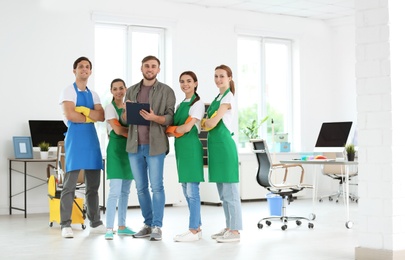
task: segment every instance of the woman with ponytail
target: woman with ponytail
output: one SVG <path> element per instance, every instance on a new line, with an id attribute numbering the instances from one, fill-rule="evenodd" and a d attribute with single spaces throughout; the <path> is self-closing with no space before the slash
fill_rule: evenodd
<path id="1" fill-rule="evenodd" d="M 173 121 L 174 126 L 169 126 L 166 132 L 170 136 L 175 136 L 175 152 L 178 175 L 178 179 L 182 186 L 183 192 L 187 202 L 189 210 L 189 230 L 184 233 L 175 236 L 173 241 L 180 242 L 198 241 L 202 237 L 201 226 L 201 205 L 199 189 L 199 184 L 204 181 L 203 168 L 203 149 L 198 135 L 200 131 L 200 122 L 204 115 L 204 104 L 197 93 L 198 82 L 197 77 L 193 71 L 184 71 L 179 78 L 180 86 L 185 95 L 184 100 L 177 106 Z"/>
<path id="2" fill-rule="evenodd" d="M 235 101 L 234 96 L 235 92 L 235 88 L 231 69 L 225 65 L 221 65 L 215 68 L 215 83 L 219 89 L 219 93 L 207 110 L 207 118 L 202 121 L 202 127 L 208 131 L 208 170 L 209 182 L 213 182 L 217 184 L 218 193 L 222 203 L 225 215 L 226 225 L 224 229 L 210 237 L 220 243 L 235 242 L 240 241 L 240 235 L 239 230 L 242 230 L 242 218 L 240 197 L 238 188 L 239 180 L 239 170 L 238 155 L 236 145 L 232 137 L 233 135 L 231 126 L 235 109 Z"/>
<path id="3" fill-rule="evenodd" d="M 112 240 L 114 232 L 113 229 L 117 205 L 118 203 L 118 229 L 116 233 L 119 235 L 123 235 L 130 236 L 135 234 L 135 232 L 126 226 L 126 216 L 128 204 L 128 199 L 133 178 L 128 157 L 128 153 L 125 151 L 128 133 L 128 126 L 121 121 L 120 117 L 125 106 L 123 101 L 126 93 L 126 87 L 125 82 L 120 78 L 112 80 L 110 90 L 113 96 L 112 102 L 105 107 L 105 117 L 107 124 L 107 129 L 109 140 L 106 153 L 107 157 L 107 179 L 109 179 L 109 193 L 107 201 L 106 220 L 106 225 L 107 231 L 105 235 L 105 240 Z"/>

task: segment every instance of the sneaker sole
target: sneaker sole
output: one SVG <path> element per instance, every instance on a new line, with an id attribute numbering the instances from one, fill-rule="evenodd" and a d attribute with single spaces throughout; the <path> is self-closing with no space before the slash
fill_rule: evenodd
<path id="1" fill-rule="evenodd" d="M 151 241 L 159 241 L 162 239 L 160 238 L 151 237 L 150 240 Z"/>
<path id="2" fill-rule="evenodd" d="M 74 238 L 74 234 L 70 233 L 72 234 L 65 234 L 61 236 L 64 238 Z"/>
<path id="3" fill-rule="evenodd" d="M 175 238 L 174 237 L 174 242 L 192 242 L 199 241 L 199 239 L 195 240 L 180 240 L 182 239 L 179 240 Z"/>
<path id="4" fill-rule="evenodd" d="M 215 240 L 219 243 L 225 243 L 236 242 L 240 242 L 240 239 L 228 239 L 226 240 Z"/>
<path id="5" fill-rule="evenodd" d="M 123 233 L 119 233 L 116 235 L 123 236 L 133 236 L 137 233 L 131 234 Z"/>
<path id="6" fill-rule="evenodd" d="M 150 234 L 145 234 L 147 235 L 132 235 L 133 238 L 141 238 L 150 237 Z"/>

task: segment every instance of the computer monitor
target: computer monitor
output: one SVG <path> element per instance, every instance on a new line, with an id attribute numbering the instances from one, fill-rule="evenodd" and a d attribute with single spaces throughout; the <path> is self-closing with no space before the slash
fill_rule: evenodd
<path id="1" fill-rule="evenodd" d="M 63 121 L 64 120 L 29 120 L 29 125 L 31 136 L 33 147 L 37 147 L 40 142 L 44 141 L 50 143 L 50 147 L 57 147 L 57 143 L 64 140 L 66 131 L 67 131 L 67 127 Z"/>
<path id="2" fill-rule="evenodd" d="M 317 140 L 315 145 L 314 152 L 334 152 L 339 153 L 344 151 L 344 146 L 349 142 L 350 142 L 353 135 L 353 130 L 352 128 L 353 122 L 348 121 L 346 122 L 326 122 L 322 124 Z"/>

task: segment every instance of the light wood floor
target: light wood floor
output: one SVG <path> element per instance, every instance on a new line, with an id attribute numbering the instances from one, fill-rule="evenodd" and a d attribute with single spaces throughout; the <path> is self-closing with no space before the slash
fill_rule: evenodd
<path id="1" fill-rule="evenodd" d="M 345 228 L 346 216 L 345 209 L 342 202 L 338 203 L 326 201 L 322 203 L 316 202 L 314 208 L 311 200 L 300 199 L 293 202 L 287 207 L 287 215 L 299 215 L 307 217 L 314 211 L 316 216 L 314 229 L 308 229 L 307 224 L 297 227 L 294 223 L 290 223 L 286 231 L 281 230 L 281 223 L 275 221 L 272 226 L 261 229 L 256 228 L 258 220 L 268 215 L 268 206 L 266 201 L 242 203 L 244 229 L 241 233 L 241 241 L 237 243 L 220 244 L 211 239 L 210 235 L 224 227 L 224 219 L 222 207 L 206 205 L 202 206 L 203 228 L 203 239 L 197 242 L 181 243 L 172 241 L 174 236 L 187 230 L 188 224 L 188 210 L 186 206 L 165 207 L 165 212 L 162 241 L 153 242 L 146 239 L 135 239 L 131 237 L 116 237 L 111 241 L 106 241 L 103 235 L 89 234 L 89 228 L 82 230 L 80 225 L 74 225 L 75 238 L 71 239 L 65 239 L 61 237 L 60 226 L 56 224 L 50 228 L 48 224 L 48 214 L 29 214 L 26 220 L 21 214 L 6 215 L 0 216 L 0 227 L 1 259 L 155 259 L 241 259 L 245 260 L 262 259 L 284 259 L 339 260 L 354 259 L 354 250 L 357 245 L 356 226 L 357 211 L 358 205 L 350 202 L 350 218 L 354 223 L 353 229 Z M 142 217 L 139 209 L 128 209 L 127 225 L 136 230 L 142 226 Z"/>

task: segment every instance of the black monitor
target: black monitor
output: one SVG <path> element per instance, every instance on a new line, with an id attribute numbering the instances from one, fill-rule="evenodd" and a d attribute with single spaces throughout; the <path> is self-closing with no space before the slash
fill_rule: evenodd
<path id="1" fill-rule="evenodd" d="M 50 146 L 56 147 L 58 142 L 64 140 L 66 131 L 67 131 L 67 127 L 63 121 L 64 120 L 29 120 L 29 125 L 31 136 L 33 147 L 37 147 L 40 142 L 44 141 L 50 143 Z"/>
<path id="2" fill-rule="evenodd" d="M 353 122 L 348 121 L 346 122 L 326 122 L 322 124 L 315 147 L 314 152 L 341 152 L 344 150 L 344 146 L 348 143 L 353 134 L 352 133 L 352 128 Z"/>

